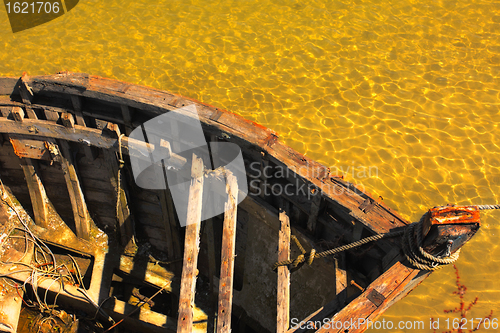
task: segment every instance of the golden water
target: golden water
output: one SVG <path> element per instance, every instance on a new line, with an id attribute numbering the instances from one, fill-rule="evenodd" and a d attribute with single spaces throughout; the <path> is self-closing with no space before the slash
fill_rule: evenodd
<path id="1" fill-rule="evenodd" d="M 159 0 L 113 1 L 82 0 L 72 11 L 54 21 L 16 34 L 11 33 L 5 10 L 0 9 L 0 75 L 20 76 L 24 70 L 33 75 L 69 70 L 85 72 L 173 91 L 229 110 L 276 130 L 288 145 L 339 172 L 347 171 L 347 180 L 360 184 L 408 219 L 415 221 L 431 206 L 449 203 L 464 204 L 491 204 L 500 202 L 500 139 L 497 134 L 500 117 L 500 3 L 495 1 L 376 0 L 308 1 L 249 0 L 245 1 Z M 495 309 L 494 317 L 500 317 L 499 257 L 500 212 L 482 213 L 483 227 L 464 249 L 458 264 L 463 281 L 468 287 L 468 299 L 480 297 L 470 316 L 482 317 Z M 405 299 L 390 309 L 383 317 L 387 320 L 425 320 L 427 333 L 429 317 L 455 318 L 442 310 L 457 307 L 457 298 L 451 294 L 454 290 L 454 270 L 448 267 L 434 274 Z M 372 166 L 371 173 L 361 171 Z"/>

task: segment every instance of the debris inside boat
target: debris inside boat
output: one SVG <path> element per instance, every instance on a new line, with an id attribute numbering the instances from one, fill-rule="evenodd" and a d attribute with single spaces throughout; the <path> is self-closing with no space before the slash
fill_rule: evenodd
<path id="1" fill-rule="evenodd" d="M 0 79 L 0 332 L 364 332 L 386 309 L 405 296 L 435 270 L 457 260 L 461 247 L 479 230 L 481 209 L 500 209 L 496 206 L 444 206 L 431 208 L 418 223 L 412 223 L 342 178 L 332 175 L 329 169 L 281 143 L 275 132 L 232 113 L 164 91 L 85 74 L 64 72 L 52 75 Z"/>

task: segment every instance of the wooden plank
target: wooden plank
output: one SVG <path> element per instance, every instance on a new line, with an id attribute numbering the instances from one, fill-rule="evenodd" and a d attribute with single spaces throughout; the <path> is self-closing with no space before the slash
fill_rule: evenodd
<path id="1" fill-rule="evenodd" d="M 348 333 L 363 333 L 367 328 L 368 319 L 373 322 L 392 304 L 406 295 L 422 281 L 429 273 L 407 267 L 398 262 L 378 278 L 359 296 L 331 318 L 329 322 L 333 323 L 338 322 L 356 322 L 357 325 L 350 328 Z M 339 329 L 326 325 L 316 331 L 318 333 L 344 333 L 344 328 Z M 362 326 L 358 324 L 360 320 L 366 320 Z"/>
<path id="2" fill-rule="evenodd" d="M 280 266 L 278 269 L 277 305 L 277 333 L 287 332 L 289 326 L 290 294 L 290 272 L 288 266 Z M 278 261 L 290 260 L 290 240 L 291 230 L 289 214 L 289 202 L 279 197 L 279 203 L 280 209 L 279 214 L 279 218 L 281 225 L 279 233 L 278 254 Z"/>
<path id="3" fill-rule="evenodd" d="M 237 205 L 238 189 L 237 178 L 226 169 L 226 191 L 228 195 L 228 200 L 225 205 L 225 212 L 223 226 L 223 233 L 221 255 L 221 263 L 219 287 L 218 318 L 217 316 L 217 333 L 229 333 L 231 330 L 231 318 L 233 290 L 234 266 L 237 216 Z"/>
<path id="4" fill-rule="evenodd" d="M 177 329 L 177 333 L 191 333 L 193 322 L 193 312 L 196 282 L 199 247 L 199 237 L 201 221 L 202 201 L 202 195 L 204 179 L 203 174 L 203 163 L 202 159 L 193 154 L 193 162 L 191 172 L 192 179 L 189 191 L 189 200 L 187 214 L 187 223 L 185 237 L 184 257 L 179 300 L 179 313 Z"/>
<path id="5" fill-rule="evenodd" d="M 48 200 L 43 184 L 40 177 L 40 173 L 38 169 L 38 163 L 31 159 L 27 158 L 23 158 L 21 164 L 25 177 L 30 195 L 33 211 L 35 222 L 39 226 L 47 228 L 49 223 L 48 216 L 47 204 Z"/>
<path id="6" fill-rule="evenodd" d="M 23 119 L 21 123 L 6 118 L 0 117 L 0 133 L 30 135 L 36 135 L 82 143 L 100 148 L 111 149 L 118 152 L 118 139 L 104 135 L 102 130 L 95 129 L 76 125 L 72 128 L 68 128 L 50 121 L 41 120 Z M 150 160 L 146 157 L 140 152 L 150 152 L 155 150 L 154 145 L 139 140 L 123 137 L 121 141 L 122 152 L 140 159 Z M 180 168 L 186 163 L 186 159 L 172 152 L 167 162 L 174 167 Z"/>
<path id="7" fill-rule="evenodd" d="M 78 237 L 88 240 L 90 239 L 90 234 L 91 222 L 87 207 L 77 174 L 69 145 L 66 141 L 60 139 L 59 143 L 60 153 L 58 157 L 61 163 L 72 207 L 76 229 Z"/>

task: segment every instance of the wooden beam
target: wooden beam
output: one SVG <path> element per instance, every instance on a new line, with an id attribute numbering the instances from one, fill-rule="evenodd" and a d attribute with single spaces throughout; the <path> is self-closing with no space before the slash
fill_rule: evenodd
<path id="1" fill-rule="evenodd" d="M 23 118 L 18 122 L 0 116 L 0 133 L 28 135 L 35 135 L 82 143 L 100 148 L 118 150 L 118 139 L 104 135 L 102 130 L 76 125 L 72 128 L 68 128 L 50 121 L 40 120 L 35 120 Z M 123 153 L 144 160 L 149 160 L 148 153 L 154 151 L 155 146 L 140 140 L 136 140 L 125 136 L 121 141 L 121 145 Z M 186 163 L 186 159 L 174 153 L 170 153 L 170 158 L 166 161 L 169 165 L 180 168 Z"/>
<path id="2" fill-rule="evenodd" d="M 79 237 L 88 240 L 90 239 L 90 234 L 91 222 L 87 207 L 77 174 L 69 144 L 65 140 L 60 140 L 59 143 L 60 153 L 58 157 L 61 163 L 72 207 L 75 223 L 77 235 Z"/>
<path id="3" fill-rule="evenodd" d="M 386 309 L 397 301 L 405 296 L 430 274 L 430 272 L 406 267 L 400 261 L 391 267 L 391 268 L 370 284 L 363 293 L 332 317 L 329 322 L 334 323 L 338 321 L 343 322 L 348 322 L 352 321 L 357 323 L 356 327 L 349 330 L 349 333 L 360 333 L 366 330 L 368 321 L 374 322 Z M 326 325 L 315 332 L 319 333 L 343 333 L 344 329 L 340 329 Z M 364 324 L 360 325 L 360 320 L 364 320 Z"/>
<path id="4" fill-rule="evenodd" d="M 287 331 L 289 326 L 290 290 L 290 274 L 288 266 L 280 266 L 278 269 L 277 305 L 277 333 L 282 333 Z M 290 239 L 291 231 L 289 215 L 289 202 L 280 197 L 279 200 L 279 218 L 281 226 L 279 232 L 278 255 L 278 261 L 290 260 Z"/>
<path id="5" fill-rule="evenodd" d="M 27 184 L 31 200 L 33 210 L 34 218 L 36 224 L 42 227 L 47 228 L 49 223 L 48 219 L 47 198 L 43 184 L 40 178 L 40 175 L 38 169 L 38 162 L 28 158 L 23 158 L 22 161 L 21 166 L 23 170 Z"/>
<path id="6" fill-rule="evenodd" d="M 219 297 L 217 323 L 217 333 L 231 333 L 231 318 L 233 290 L 234 268 L 237 217 L 238 189 L 237 178 L 226 169 L 226 191 L 228 195 L 228 200 L 225 205 L 225 212 L 223 226 L 223 231 L 221 257 L 221 264 L 219 286 Z"/>
<path id="7" fill-rule="evenodd" d="M 189 333 L 192 331 L 193 319 L 193 312 L 196 282 L 199 247 L 199 237 L 201 221 L 202 203 L 202 196 L 204 179 L 203 172 L 203 163 L 202 159 L 193 154 L 193 160 L 191 172 L 192 179 L 189 191 L 189 200 L 187 212 L 187 223 L 185 235 L 185 242 L 183 266 L 179 302 L 179 313 L 177 331 L 179 333 Z"/>

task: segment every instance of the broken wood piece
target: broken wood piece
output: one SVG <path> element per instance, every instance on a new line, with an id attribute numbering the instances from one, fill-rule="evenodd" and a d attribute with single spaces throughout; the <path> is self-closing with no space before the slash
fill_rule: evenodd
<path id="1" fill-rule="evenodd" d="M 288 265 L 278 267 L 277 307 L 277 333 L 282 333 L 287 331 L 289 326 L 290 292 L 290 273 Z M 279 200 L 279 218 L 281 226 L 280 227 L 278 245 L 278 261 L 290 260 L 290 239 L 291 231 L 289 213 L 289 209 L 290 205 L 288 201 L 280 197 Z"/>
<path id="2" fill-rule="evenodd" d="M 177 329 L 177 333 L 189 333 L 192 331 L 193 319 L 193 312 L 196 282 L 199 245 L 199 237 L 201 221 L 202 203 L 203 185 L 204 181 L 203 172 L 204 165 L 202 159 L 193 154 L 191 173 L 192 178 L 189 190 L 189 200 L 187 212 L 187 222 L 185 236 L 185 242 L 183 266 L 179 302 L 179 313 Z"/>
<path id="3" fill-rule="evenodd" d="M 226 170 L 226 190 L 228 197 L 225 207 L 221 255 L 221 263 L 219 287 L 219 297 L 217 323 L 217 333 L 227 333 L 231 332 L 231 318 L 233 290 L 234 268 L 235 249 L 236 237 L 237 211 L 237 206 L 238 188 L 237 179 L 230 171 Z"/>
<path id="4" fill-rule="evenodd" d="M 28 188 L 32 205 L 35 223 L 42 227 L 47 228 L 49 223 L 48 219 L 47 198 L 44 186 L 40 178 L 40 175 L 38 169 L 38 163 L 30 158 L 23 158 L 22 161 L 21 166 L 23 170 Z"/>
<path id="5" fill-rule="evenodd" d="M 61 119 L 64 126 L 68 128 L 74 128 L 75 122 L 72 114 L 68 112 L 67 113 L 63 113 L 61 116 Z"/>
<path id="6" fill-rule="evenodd" d="M 69 144 L 63 140 L 59 140 L 60 153 L 59 156 L 64 175 L 72 207 L 76 230 L 78 237 L 88 240 L 90 239 L 90 229 L 91 225 L 90 218 L 87 207 L 77 174 L 70 149 Z"/>
<path id="7" fill-rule="evenodd" d="M 19 81 L 19 90 L 23 103 L 30 105 L 33 99 L 34 95 L 32 88 L 28 85 L 29 79 L 29 75 L 28 77 L 27 73 L 23 73 L 23 74 Z"/>
<path id="8" fill-rule="evenodd" d="M 38 119 L 38 117 L 35 112 L 33 108 L 32 107 L 27 105 L 25 108 L 26 110 L 27 117 L 31 119 Z"/>
<path id="9" fill-rule="evenodd" d="M 12 111 L 11 112 L 15 121 L 19 122 L 23 122 L 25 115 L 25 113 L 23 109 L 19 107 L 13 107 Z"/>

